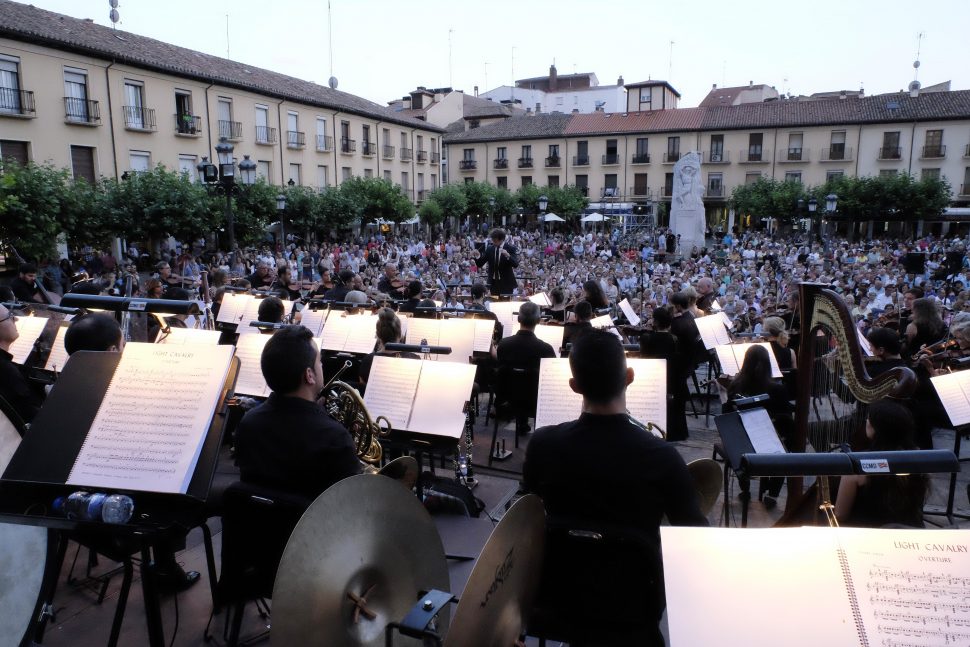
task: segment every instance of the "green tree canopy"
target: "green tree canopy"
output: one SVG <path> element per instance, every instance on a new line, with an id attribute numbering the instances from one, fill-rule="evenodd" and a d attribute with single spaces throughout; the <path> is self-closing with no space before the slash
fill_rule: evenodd
<path id="1" fill-rule="evenodd" d="M 76 220 L 76 212 L 71 209 L 71 183 L 66 170 L 54 168 L 50 165 L 36 165 L 32 163 L 22 166 L 12 162 L 5 162 L 0 183 L 0 238 L 15 246 L 20 255 L 26 258 L 39 259 L 53 256 L 56 246 L 56 237 L 65 230 L 62 214 L 66 211 L 71 225 Z"/>
<path id="2" fill-rule="evenodd" d="M 423 202 L 419 210 L 419 217 L 422 223 L 431 226 L 436 226 L 442 224 L 445 218 L 443 208 L 439 202 L 435 200 L 430 199 Z"/>
<path id="3" fill-rule="evenodd" d="M 466 194 L 461 186 L 454 184 L 445 184 L 432 192 L 429 196 L 428 201 L 433 201 L 439 204 L 441 208 L 445 218 L 454 218 L 459 219 L 463 218 L 468 211 L 468 203 Z"/>
<path id="4" fill-rule="evenodd" d="M 379 219 L 387 220 L 397 223 L 403 222 L 413 218 L 415 211 L 410 199 L 406 196 L 400 186 L 394 184 L 388 180 L 376 178 L 355 177 L 340 184 L 340 190 L 357 205 L 359 212 L 366 221 L 370 222 Z"/>

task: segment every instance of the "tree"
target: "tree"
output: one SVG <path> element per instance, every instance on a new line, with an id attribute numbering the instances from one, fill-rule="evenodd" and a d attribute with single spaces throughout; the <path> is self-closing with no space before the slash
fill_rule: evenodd
<path id="1" fill-rule="evenodd" d="M 464 191 L 461 186 L 454 184 L 445 184 L 432 192 L 429 196 L 428 201 L 436 201 L 441 207 L 443 212 L 444 218 L 453 218 L 459 220 L 463 218 L 468 211 L 468 205 L 467 198 Z"/>
<path id="2" fill-rule="evenodd" d="M 341 191 L 355 202 L 363 218 L 369 222 L 381 219 L 399 223 L 409 220 L 415 215 L 414 207 L 410 200 L 404 193 L 400 186 L 394 184 L 388 180 L 376 178 L 355 177 L 342 183 L 340 187 Z"/>
<path id="3" fill-rule="evenodd" d="M 318 193 L 311 188 L 300 186 L 287 187 L 283 192 L 286 196 L 286 209 L 282 216 L 285 220 L 284 224 L 286 231 L 290 233 L 297 232 L 303 237 L 309 238 L 310 234 L 318 229 L 322 223 L 320 215 Z"/>
<path id="4" fill-rule="evenodd" d="M 516 198 L 520 206 L 526 214 L 539 213 L 538 199 L 543 193 L 543 188 L 533 184 L 529 184 L 521 187 L 516 193 Z"/>
<path id="5" fill-rule="evenodd" d="M 255 245 L 266 241 L 266 226 L 277 218 L 277 207 L 276 198 L 280 191 L 278 187 L 269 184 L 261 177 L 256 183 L 244 190 L 233 198 L 233 209 L 235 224 L 234 232 L 237 244 L 241 247 Z M 218 203 L 223 210 L 225 197 L 217 195 Z M 229 246 L 227 234 L 221 241 L 223 247 Z M 228 223 L 222 222 L 223 227 L 227 227 Z"/>
<path id="6" fill-rule="evenodd" d="M 466 200 L 466 213 L 484 216 L 488 216 L 492 215 L 492 207 L 489 201 L 490 198 L 494 199 L 496 191 L 491 185 L 486 182 L 470 182 L 459 185 L 464 192 Z"/>
<path id="7" fill-rule="evenodd" d="M 423 202 L 419 210 L 419 217 L 421 222 L 431 227 L 441 225 L 444 221 L 445 217 L 443 208 L 439 202 L 435 200 L 430 199 Z"/>
<path id="8" fill-rule="evenodd" d="M 318 235 L 322 233 L 321 230 L 339 230 L 347 227 L 356 220 L 361 219 L 361 212 L 358 204 L 346 193 L 335 187 L 324 191 L 317 196 L 317 209 L 319 217 L 319 227 L 317 231 Z"/>
<path id="9" fill-rule="evenodd" d="M 56 248 L 56 238 L 63 231 L 61 213 L 67 199 L 69 179 L 66 170 L 57 169 L 50 165 L 39 166 L 31 163 L 24 166 L 11 162 L 5 162 L 3 175 L 0 179 L 0 239 L 15 245 L 16 251 L 25 258 L 39 259 L 53 256 Z"/>
<path id="10" fill-rule="evenodd" d="M 511 216 L 516 213 L 519 206 L 516 196 L 504 188 L 495 189 L 494 196 L 495 200 L 494 215 L 498 217 L 507 216 Z"/>
<path id="11" fill-rule="evenodd" d="M 546 187 L 546 195 L 549 200 L 548 211 L 558 214 L 568 220 L 574 219 L 580 215 L 585 210 L 588 205 L 589 201 L 579 188 L 574 186 L 567 186 L 563 187 Z"/>

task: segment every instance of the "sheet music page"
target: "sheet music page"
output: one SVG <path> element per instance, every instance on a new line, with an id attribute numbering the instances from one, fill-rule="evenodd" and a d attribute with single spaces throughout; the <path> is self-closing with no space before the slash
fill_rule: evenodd
<path id="1" fill-rule="evenodd" d="M 376 330 L 377 316 L 367 313 L 348 317 L 351 326 L 343 350 L 351 353 L 368 354 L 374 351 L 376 343 Z"/>
<path id="2" fill-rule="evenodd" d="M 710 350 L 719 345 L 730 344 L 731 340 L 730 336 L 724 326 L 722 317 L 718 315 L 712 315 L 694 319 L 703 342 L 706 349 Z"/>
<path id="3" fill-rule="evenodd" d="M 582 405 L 582 395 L 573 392 L 567 381 L 572 377 L 568 358 L 542 358 L 540 362 L 540 370 L 536 419 L 536 429 L 577 419 L 581 413 Z"/>
<path id="4" fill-rule="evenodd" d="M 753 529 L 662 526 L 661 533 L 670 645 L 676 647 L 739 645 L 746 647 L 836 647 L 859 646 L 861 642 L 855 626 L 833 535 L 830 528 L 769 528 Z M 730 601 L 757 599 L 757 605 L 745 610 Z M 802 605 L 794 604 L 796 600 L 810 601 L 811 613 Z"/>
<path id="5" fill-rule="evenodd" d="M 450 347 L 453 351 L 448 355 L 440 355 L 436 358 L 440 361 L 468 364 L 474 350 L 474 346 L 476 330 L 475 320 L 467 319 L 446 319 L 441 321 L 438 345 Z"/>
<path id="6" fill-rule="evenodd" d="M 738 372 L 743 366 L 745 355 L 751 346 L 756 345 L 764 347 L 768 353 L 769 359 L 771 366 L 771 372 L 772 378 L 781 378 L 783 376 L 772 349 L 770 343 L 766 342 L 757 342 L 753 343 L 735 344 L 731 346 L 735 356 L 735 360 L 738 367 Z"/>
<path id="7" fill-rule="evenodd" d="M 503 327 L 503 338 L 507 337 L 514 333 L 513 329 L 517 321 L 517 314 L 520 303 L 516 302 L 506 302 L 493 302 L 489 304 L 489 310 L 496 315 L 497 320 Z"/>
<path id="8" fill-rule="evenodd" d="M 364 397 L 365 404 L 372 417 L 386 416 L 394 429 L 407 429 L 422 368 L 425 362 L 418 360 L 375 355 L 370 372 Z"/>
<path id="9" fill-rule="evenodd" d="M 543 341 L 550 344 L 558 355 L 562 348 L 565 328 L 560 325 L 550 325 L 538 324 L 535 329 L 536 336 Z"/>
<path id="10" fill-rule="evenodd" d="M 866 338 L 858 328 L 856 328 L 856 332 L 859 343 L 862 351 L 865 356 L 870 357 L 874 357 L 874 351 L 872 346 L 868 339 Z"/>
<path id="11" fill-rule="evenodd" d="M 490 352 L 495 328 L 495 322 L 491 320 L 481 319 L 472 319 L 475 325 L 473 348 L 474 352 L 479 352 L 486 353 Z"/>
<path id="12" fill-rule="evenodd" d="M 471 397 L 476 367 L 467 363 L 441 362 L 425 362 L 422 367 L 415 397 L 407 429 L 413 432 L 456 438 L 460 437 L 464 429 L 466 417 L 463 410 L 465 402 Z"/>
<path id="13" fill-rule="evenodd" d="M 57 330 L 56 336 L 49 355 L 45 364 L 45 370 L 57 372 L 61 372 L 69 357 L 65 348 L 64 340 L 68 326 L 60 326 Z"/>
<path id="14" fill-rule="evenodd" d="M 732 329 L 735 327 L 735 323 L 726 313 L 722 311 L 718 311 L 717 314 L 722 320 L 727 328 Z"/>
<path id="15" fill-rule="evenodd" d="M 171 328 L 170 333 L 166 335 L 156 343 L 162 344 L 175 345 L 198 344 L 217 345 L 221 336 L 221 332 L 200 329 L 184 328 Z"/>
<path id="16" fill-rule="evenodd" d="M 258 321 L 259 317 L 258 313 L 259 307 L 263 300 L 253 297 L 247 303 L 242 311 L 241 316 L 240 325 L 245 325 L 252 321 Z M 292 310 L 293 304 L 291 300 L 282 300 L 284 308 L 284 312 L 287 317 Z"/>
<path id="17" fill-rule="evenodd" d="M 891 647 L 923 647 L 970 644 L 970 530 L 873 530 L 850 528 L 834 529 L 848 565 L 856 600 L 869 644 Z"/>
<path id="18" fill-rule="evenodd" d="M 666 376 L 667 364 L 665 359 L 627 358 L 627 365 L 634 369 L 634 380 L 626 389 L 626 400 L 627 408 L 631 416 L 643 424 L 651 422 L 667 432 L 667 380 Z"/>
<path id="19" fill-rule="evenodd" d="M 314 337 L 319 337 L 327 320 L 327 316 L 330 311 L 327 309 L 312 310 L 304 308 L 301 312 L 300 324 L 312 331 Z"/>
<path id="20" fill-rule="evenodd" d="M 412 317 L 406 313 L 396 313 L 397 319 L 401 325 L 402 337 L 406 339 L 407 334 Z M 376 327 L 375 330 L 376 333 Z"/>
<path id="21" fill-rule="evenodd" d="M 439 340 L 441 328 L 441 320 L 416 317 L 409 324 L 406 339 L 406 343 L 414 345 L 420 345 L 422 340 L 426 340 L 429 345 L 439 345 Z"/>
<path id="22" fill-rule="evenodd" d="M 625 316 L 630 325 L 635 326 L 639 325 L 640 321 L 640 317 L 635 313 L 628 299 L 625 298 L 617 304 Z"/>
<path id="23" fill-rule="evenodd" d="M 235 393 L 257 397 L 268 397 L 271 391 L 262 374 L 260 361 L 263 349 L 272 335 L 255 334 L 240 336 L 235 347 L 235 355 L 241 360 L 235 387 Z"/>
<path id="24" fill-rule="evenodd" d="M 548 295 L 543 292 L 531 295 L 528 299 L 531 302 L 535 303 L 541 307 L 546 307 L 551 306 L 551 302 Z"/>
<path id="25" fill-rule="evenodd" d="M 126 347 L 94 421 L 68 479 L 67 484 L 90 487 L 173 493 L 185 493 L 190 482 L 224 384 L 233 353 L 232 347 L 196 345 L 169 347 L 152 344 L 129 343 Z"/>
<path id="26" fill-rule="evenodd" d="M 19 334 L 18 338 L 11 344 L 8 352 L 13 356 L 12 361 L 17 364 L 24 364 L 33 349 L 35 343 L 42 333 L 49 319 L 45 317 L 33 316 L 18 316 L 17 320 L 15 324 Z"/>
<path id="27" fill-rule="evenodd" d="M 216 321 L 231 324 L 239 324 L 242 317 L 249 303 L 255 299 L 252 295 L 232 292 L 225 292 L 221 303 Z"/>
<path id="28" fill-rule="evenodd" d="M 761 454 L 778 454 L 787 453 L 773 425 L 767 412 L 763 407 L 739 412 L 743 427 L 755 452 Z"/>
<path id="29" fill-rule="evenodd" d="M 951 423 L 954 427 L 970 423 L 970 399 L 967 394 L 970 389 L 967 383 L 970 379 L 970 375 L 963 371 L 931 377 L 931 381 L 948 416 Z"/>
<path id="30" fill-rule="evenodd" d="M 739 365 L 734 352 L 734 348 L 731 344 L 719 345 L 714 347 L 721 367 L 721 371 L 724 375 L 733 376 L 737 374 L 739 370 Z"/>
<path id="31" fill-rule="evenodd" d="M 612 319 L 609 315 L 602 315 L 594 318 L 590 321 L 593 328 L 606 330 L 622 340 L 622 336 L 616 328 Z"/>
<path id="32" fill-rule="evenodd" d="M 343 351 L 353 322 L 352 317 L 340 312 L 334 312 L 328 318 L 321 332 L 320 339 L 323 349 L 334 351 Z"/>

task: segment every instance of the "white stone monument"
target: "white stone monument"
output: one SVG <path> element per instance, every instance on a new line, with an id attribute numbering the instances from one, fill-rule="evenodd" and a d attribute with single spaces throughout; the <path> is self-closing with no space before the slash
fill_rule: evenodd
<path id="1" fill-rule="evenodd" d="M 705 231 L 706 219 L 703 198 L 703 187 L 701 183 L 701 160 L 699 152 L 693 151 L 681 157 L 674 167 L 673 192 L 670 215 L 671 228 L 675 235 L 680 235 L 680 253 L 689 257 L 692 247 L 697 246 L 699 250 L 705 246 Z"/>

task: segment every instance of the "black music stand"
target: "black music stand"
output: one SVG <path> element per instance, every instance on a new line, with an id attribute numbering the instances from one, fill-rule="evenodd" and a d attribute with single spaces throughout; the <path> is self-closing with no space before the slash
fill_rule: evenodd
<path id="1" fill-rule="evenodd" d="M 959 470 L 950 474 L 948 486 L 947 503 L 945 508 L 941 510 L 933 508 L 924 508 L 923 512 L 924 516 L 945 516 L 951 525 L 954 523 L 954 518 L 966 520 L 970 518 L 970 514 L 955 511 L 955 496 L 957 481 Z M 959 463 L 970 461 L 970 457 L 961 457 L 961 453 L 962 437 L 966 434 L 970 434 L 970 425 L 961 425 L 954 428 L 955 437 L 954 442 L 953 452 Z"/>
<path id="2" fill-rule="evenodd" d="M 146 492 L 127 492 L 135 501 L 136 516 L 127 524 L 115 525 L 70 520 L 54 513 L 50 508 L 54 499 L 83 488 L 66 483 L 121 358 L 121 353 L 91 352 L 80 351 L 74 354 L 63 370 L 58 381 L 0 479 L 0 522 L 41 526 L 51 528 L 61 546 L 59 556 L 66 551 L 67 531 L 85 530 L 121 538 L 141 555 L 141 575 L 150 647 L 165 646 L 154 565 L 150 551 L 154 544 L 177 528 L 191 527 L 199 517 L 213 481 L 225 419 L 225 402 L 234 385 L 239 366 L 239 359 L 233 359 L 186 494 L 169 494 Z M 48 573 L 45 577 L 46 590 L 41 594 L 50 600 L 58 575 Z M 119 609 L 112 628 L 112 639 L 117 640 L 123 613 L 123 601 L 119 599 Z M 46 616 L 35 621 L 37 635 L 42 637 Z M 48 561 L 48 569 L 60 567 L 60 560 L 55 565 Z"/>
<path id="3" fill-rule="evenodd" d="M 725 527 L 729 526 L 730 499 L 728 495 L 731 471 L 740 479 L 752 476 L 742 470 L 743 460 L 746 455 L 756 453 L 745 429 L 739 411 L 714 416 L 715 425 L 721 438 L 721 444 L 720 451 L 730 469 L 723 469 L 723 514 Z M 735 405 L 740 409 L 749 409 L 754 408 L 767 400 L 767 396 L 757 396 L 736 401 Z M 742 490 L 741 527 L 746 527 L 750 496 L 750 490 Z"/>

